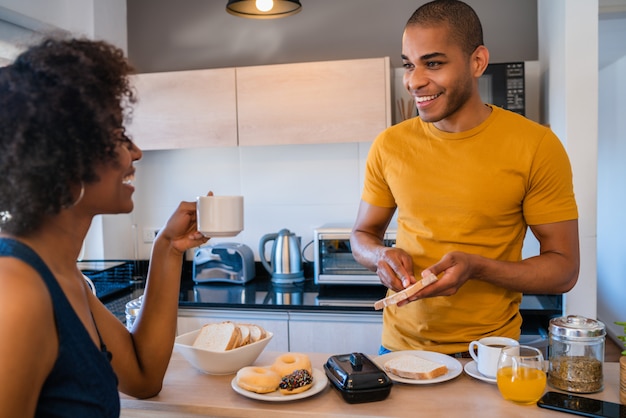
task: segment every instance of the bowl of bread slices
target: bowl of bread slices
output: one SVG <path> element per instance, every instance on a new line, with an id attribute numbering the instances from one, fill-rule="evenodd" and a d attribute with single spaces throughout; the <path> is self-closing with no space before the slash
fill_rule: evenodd
<path id="1" fill-rule="evenodd" d="M 215 375 L 223 375 L 235 373 L 242 368 L 253 364 L 272 338 L 273 333 L 256 324 L 248 324 L 229 321 L 206 324 L 200 329 L 178 336 L 175 340 L 175 348 L 192 366 L 205 373 Z"/>

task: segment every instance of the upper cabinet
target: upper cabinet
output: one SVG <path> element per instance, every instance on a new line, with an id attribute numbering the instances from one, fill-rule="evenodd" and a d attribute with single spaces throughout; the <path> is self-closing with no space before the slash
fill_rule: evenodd
<path id="1" fill-rule="evenodd" d="M 298 144 L 371 141 L 383 130 L 391 124 L 390 87 L 391 83 L 389 58 L 317 62 L 261 66 L 139 74 L 131 80 L 138 92 L 138 101 L 135 105 L 132 118 L 126 128 L 138 146 L 145 150 L 218 146 Z"/>
<path id="2" fill-rule="evenodd" d="M 389 57 L 383 58 L 317 62 L 245 67 L 236 67 L 239 146 L 265 145 L 372 141 L 379 133 L 391 124 L 390 87 L 390 66 Z"/>
<path id="3" fill-rule="evenodd" d="M 202 147 L 213 146 L 237 146 L 237 122 L 235 72 L 233 68 L 222 69 L 199 70 L 140 74 L 132 77 L 131 82 L 136 88 L 138 100 L 134 107 L 131 121 L 126 127 L 136 144 L 143 150 Z"/>

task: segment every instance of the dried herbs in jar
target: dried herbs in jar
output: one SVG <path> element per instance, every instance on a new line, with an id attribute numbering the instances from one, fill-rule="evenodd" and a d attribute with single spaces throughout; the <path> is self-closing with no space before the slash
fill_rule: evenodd
<path id="1" fill-rule="evenodd" d="M 603 370 L 605 335 L 605 327 L 602 322 L 573 315 L 565 317 L 551 319 L 550 324 L 550 336 L 548 382 L 552 387 L 570 392 L 585 393 L 597 392 L 603 389 Z"/>
<path id="2" fill-rule="evenodd" d="M 586 393 L 596 392 L 602 390 L 603 384 L 603 366 L 602 362 L 592 357 L 580 356 L 559 356 L 550 360 L 550 367 L 548 379 L 549 384 L 554 387 L 562 390 L 566 390 L 571 392 Z"/>

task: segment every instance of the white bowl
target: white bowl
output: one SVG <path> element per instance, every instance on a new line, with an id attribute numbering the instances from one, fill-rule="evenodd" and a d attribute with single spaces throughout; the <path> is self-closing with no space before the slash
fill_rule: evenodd
<path id="1" fill-rule="evenodd" d="M 201 329 L 199 329 L 179 336 L 175 339 L 175 347 L 192 366 L 205 373 L 215 375 L 220 375 L 233 374 L 243 367 L 252 365 L 267 345 L 273 336 L 272 332 L 266 331 L 266 337 L 259 341 L 247 345 L 223 352 L 211 351 L 193 347 L 192 345 Z"/>

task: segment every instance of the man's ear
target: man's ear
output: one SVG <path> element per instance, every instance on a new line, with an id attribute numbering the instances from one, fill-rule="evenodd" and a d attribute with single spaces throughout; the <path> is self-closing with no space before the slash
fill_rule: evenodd
<path id="1" fill-rule="evenodd" d="M 479 78 L 484 72 L 488 65 L 489 61 L 489 50 L 483 45 L 481 45 L 476 48 L 472 54 L 470 59 L 470 63 L 474 77 Z"/>

